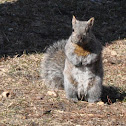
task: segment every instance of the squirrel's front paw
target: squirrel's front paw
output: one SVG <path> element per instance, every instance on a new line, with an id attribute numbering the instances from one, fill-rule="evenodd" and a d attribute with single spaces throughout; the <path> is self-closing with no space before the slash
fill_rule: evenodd
<path id="1" fill-rule="evenodd" d="M 71 92 L 68 92 L 70 93 L 66 95 L 68 96 L 66 96 L 69 100 L 74 102 L 78 102 L 78 100 L 77 95 Z"/>

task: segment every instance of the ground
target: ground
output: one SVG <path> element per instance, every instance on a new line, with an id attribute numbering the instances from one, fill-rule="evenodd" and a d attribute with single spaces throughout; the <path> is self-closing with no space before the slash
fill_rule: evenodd
<path id="1" fill-rule="evenodd" d="M 115 125 L 125 126 L 126 122 L 126 55 L 126 42 L 125 37 L 126 33 L 125 11 L 125 7 L 124 0 L 119 1 L 105 0 L 101 3 L 80 0 L 78 1 L 74 0 L 70 1 L 56 0 L 47 1 L 33 0 L 30 1 L 26 0 L 2 0 L 0 6 L 0 27 L 1 25 L 0 34 L 0 52 L 1 56 L 0 63 L 0 126 L 75 126 L 117 126 Z M 59 39 L 67 38 L 70 34 L 71 28 L 71 19 L 73 14 L 79 19 L 84 19 L 86 20 L 93 16 L 94 16 L 96 20 L 95 25 L 93 30 L 96 36 L 104 45 L 103 55 L 104 73 L 104 79 L 103 83 L 104 87 L 103 91 L 102 100 L 104 104 L 102 102 L 91 104 L 85 101 L 81 101 L 74 103 L 66 99 L 64 90 L 60 90 L 50 95 L 49 91 L 43 83 L 39 75 L 40 62 L 42 59 L 45 46 L 50 44 Z"/>

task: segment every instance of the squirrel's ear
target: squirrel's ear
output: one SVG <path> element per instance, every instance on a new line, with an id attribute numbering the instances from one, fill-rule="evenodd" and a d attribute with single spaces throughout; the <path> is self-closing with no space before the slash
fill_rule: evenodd
<path id="1" fill-rule="evenodd" d="M 87 23 L 88 23 L 88 27 L 91 28 L 93 26 L 94 22 L 94 17 L 93 17 L 89 19 Z"/>
<path id="2" fill-rule="evenodd" d="M 74 15 L 73 16 L 72 21 L 72 25 L 76 24 L 76 19 Z"/>

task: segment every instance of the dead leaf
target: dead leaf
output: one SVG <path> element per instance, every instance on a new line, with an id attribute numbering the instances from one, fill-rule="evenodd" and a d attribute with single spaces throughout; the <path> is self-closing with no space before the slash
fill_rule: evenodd
<path id="1" fill-rule="evenodd" d="M 117 54 L 116 51 L 111 51 L 111 55 L 114 56 L 118 55 Z"/>
<path id="2" fill-rule="evenodd" d="M 97 102 L 97 105 L 104 105 L 104 102 L 100 101 L 101 102 Z"/>
<path id="3" fill-rule="evenodd" d="M 57 96 L 56 92 L 52 91 L 48 91 L 47 94 L 48 95 L 52 96 L 57 97 Z"/>

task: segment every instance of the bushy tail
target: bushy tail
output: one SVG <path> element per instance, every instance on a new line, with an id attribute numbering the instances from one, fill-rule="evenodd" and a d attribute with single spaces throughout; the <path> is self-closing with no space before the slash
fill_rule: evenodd
<path id="1" fill-rule="evenodd" d="M 42 78 L 42 79 L 46 85 L 50 88 L 57 89 L 55 88 L 62 89 L 63 87 L 63 72 L 65 61 L 65 57 L 64 48 L 66 44 L 66 41 L 68 40 L 62 40 L 60 41 L 59 41 L 55 43 L 47 49 L 46 53 L 45 53 L 41 62 L 40 74 Z"/>

